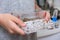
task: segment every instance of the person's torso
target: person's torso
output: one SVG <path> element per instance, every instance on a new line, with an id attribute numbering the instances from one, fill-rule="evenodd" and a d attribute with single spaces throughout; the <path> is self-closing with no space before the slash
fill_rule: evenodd
<path id="1" fill-rule="evenodd" d="M 18 15 L 28 13 L 26 14 L 30 13 L 34 13 L 35 9 L 34 8 L 34 0 L 0 0 L 0 13 L 14 13 L 15 15 L 18 14 Z M 21 40 L 20 36 L 18 35 L 11 35 L 7 32 L 6 31 L 6 30 L 1 27 L 0 28 L 0 40 Z"/>
<path id="2" fill-rule="evenodd" d="M 24 13 L 29 13 L 34 12 L 34 0 L 0 0 L 0 13 L 3 12 L 15 12 L 16 11 Z"/>

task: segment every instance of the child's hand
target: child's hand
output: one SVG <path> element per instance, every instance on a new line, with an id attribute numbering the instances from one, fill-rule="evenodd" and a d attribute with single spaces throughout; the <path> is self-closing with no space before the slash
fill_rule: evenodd
<path id="1" fill-rule="evenodd" d="M 9 32 L 13 34 L 15 33 L 23 35 L 26 34 L 24 32 L 19 26 L 24 27 L 26 25 L 21 20 L 10 14 L 0 14 L 0 25 L 3 26 L 3 28 L 5 28 Z M 18 23 L 16 24 L 16 23 Z M 19 24 L 17 25 L 17 24 Z M 20 25 L 18 26 L 18 25 Z"/>
<path id="2" fill-rule="evenodd" d="M 45 12 L 45 20 L 48 22 L 50 19 L 50 13 L 46 11 Z"/>
<path id="3" fill-rule="evenodd" d="M 50 19 L 50 13 L 46 11 L 41 11 L 43 12 L 40 11 L 35 14 L 40 18 L 44 18 L 46 20 L 44 21 L 49 21 Z"/>

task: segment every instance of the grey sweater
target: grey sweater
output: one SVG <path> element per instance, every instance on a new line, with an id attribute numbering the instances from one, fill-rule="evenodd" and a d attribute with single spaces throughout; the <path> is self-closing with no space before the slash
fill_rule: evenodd
<path id="1" fill-rule="evenodd" d="M 0 0 L 0 13 L 10 13 L 14 11 L 14 15 L 18 14 L 16 15 L 21 15 L 23 12 L 23 14 L 27 13 L 25 14 L 29 13 L 33 13 L 34 11 L 34 0 Z M 7 32 L 7 30 L 6 30 L 0 26 L 0 40 L 21 40 L 21 39 L 20 35 L 12 35 Z M 16 13 L 15 12 L 18 12 L 19 13 Z"/>

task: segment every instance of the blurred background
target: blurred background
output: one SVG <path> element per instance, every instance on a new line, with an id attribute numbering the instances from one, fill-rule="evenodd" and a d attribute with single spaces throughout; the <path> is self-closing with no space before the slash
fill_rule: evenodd
<path id="1" fill-rule="evenodd" d="M 57 18 L 60 19 L 60 3 L 59 5 L 60 0 L 36 0 L 38 6 L 42 8 L 44 10 L 48 10 L 50 13 L 52 17 L 54 10 L 58 10 L 58 14 Z"/>
<path id="2" fill-rule="evenodd" d="M 36 0 L 37 4 L 41 9 L 49 11 L 51 15 L 51 20 L 52 18 L 52 17 L 54 14 L 55 11 L 57 15 L 57 16 L 58 21 L 60 18 L 60 0 Z M 39 40 L 60 40 L 60 30 L 59 28 L 56 30 L 57 29 L 53 30 L 55 29 L 48 31 L 50 30 L 42 31 L 44 32 L 40 31 L 40 33 L 38 30 L 38 36 L 40 37 Z M 54 34 L 55 35 L 47 36 L 46 35 L 49 35 L 50 34 Z M 46 36 L 45 37 L 42 37 L 40 36 L 44 36 L 45 35 Z M 58 22 L 57 22 L 58 24 L 60 21 Z M 59 32 L 57 32 L 58 30 Z M 58 11 L 56 11 L 56 10 L 57 10 Z M 59 34 L 56 34 L 57 33 Z M 55 16 L 56 16 L 56 15 L 55 15 Z M 60 25 L 60 24 L 59 24 L 59 25 Z"/>

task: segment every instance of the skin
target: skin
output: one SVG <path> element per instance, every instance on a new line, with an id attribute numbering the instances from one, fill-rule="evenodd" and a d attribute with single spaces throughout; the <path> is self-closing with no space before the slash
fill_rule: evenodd
<path id="1" fill-rule="evenodd" d="M 19 19 L 16 17 L 8 13 L 5 13 L 5 14 L 2 13 L 2 14 L 0 14 L 0 24 L 2 27 L 5 28 L 8 32 L 12 34 L 20 34 L 20 35 L 25 35 L 24 31 L 19 26 L 24 27 L 26 26 L 26 24 L 24 24 L 24 22 L 21 19 Z M 46 12 L 46 14 L 43 14 L 44 17 L 44 16 L 46 21 L 48 21 L 50 19 L 50 14 L 47 12 L 46 11 L 43 11 Z M 38 7 L 37 4 L 35 4 L 35 8 L 37 8 L 37 9 L 41 9 Z M 38 12 L 38 16 L 40 16 L 40 12 Z M 17 25 L 17 24 L 19 24 Z M 18 26 L 18 25 L 20 25 Z M 45 15 L 45 16 L 44 15 Z"/>
<path id="2" fill-rule="evenodd" d="M 14 16 L 13 15 L 9 14 L 6 13 L 6 14 L 0 14 L 0 24 L 2 27 L 5 28 L 9 33 L 11 33 L 11 34 L 16 34 L 16 33 L 21 35 L 25 35 L 24 31 L 21 28 L 19 28 L 19 26 L 24 27 L 26 26 L 26 24 L 24 24 L 24 22 L 21 20 Z M 47 16 L 45 16 L 45 19 L 47 21 L 49 20 L 49 13 L 48 14 L 46 14 Z M 41 15 L 39 14 L 38 16 Z M 16 23 L 18 23 L 16 24 Z M 19 24 L 17 25 L 17 24 Z M 18 26 L 18 25 L 20 25 Z"/>
<path id="3" fill-rule="evenodd" d="M 18 18 L 10 14 L 7 14 L 7 13 L 6 14 L 0 14 L 0 25 L 3 26 L 3 28 L 5 28 L 7 31 L 10 32 L 11 34 L 14 34 L 14 33 L 20 34 L 20 35 L 23 35 L 25 34 L 24 31 L 21 28 L 18 27 L 21 26 L 21 27 L 25 27 L 25 25 L 24 22 L 17 18 Z M 18 23 L 16 24 L 16 23 Z M 17 24 L 19 24 L 17 25 Z M 18 26 L 18 25 L 20 25 Z"/>
<path id="4" fill-rule="evenodd" d="M 50 13 L 46 11 L 43 11 L 43 15 L 42 13 L 44 20 L 45 18 L 45 20 L 47 23 L 50 19 Z M 41 9 L 37 4 L 35 0 L 35 2 L 35 9 L 40 10 Z M 41 16 L 40 11 L 36 13 L 38 17 L 39 16 L 40 17 Z"/>

